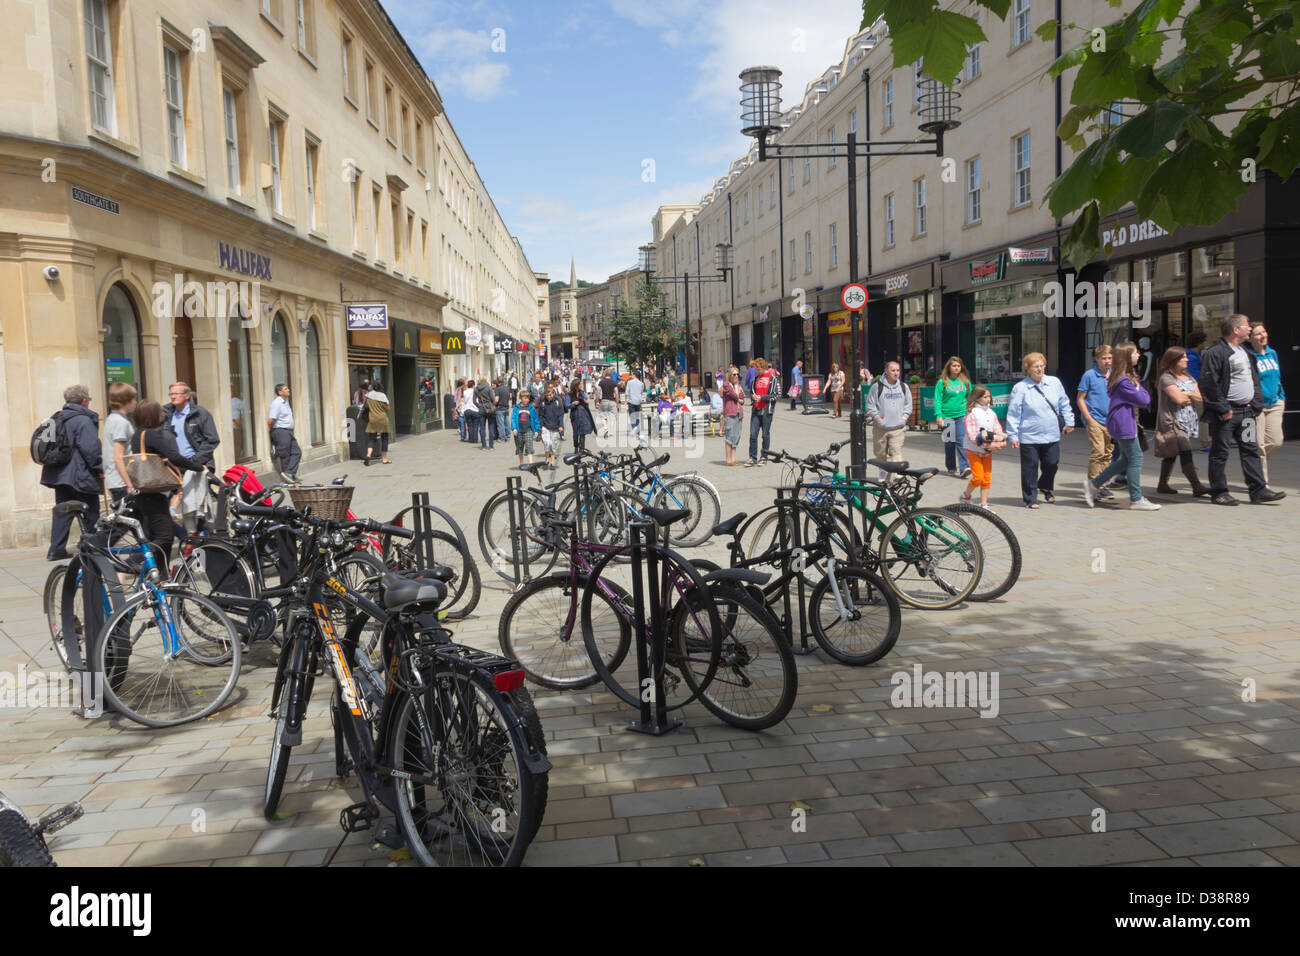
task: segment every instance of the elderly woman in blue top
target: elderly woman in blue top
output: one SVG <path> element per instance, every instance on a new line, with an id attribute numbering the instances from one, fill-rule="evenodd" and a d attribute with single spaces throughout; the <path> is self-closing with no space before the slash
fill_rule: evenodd
<path id="1" fill-rule="evenodd" d="M 1046 360 L 1044 354 L 1033 352 L 1024 356 L 1022 366 L 1027 377 L 1013 387 L 1007 408 L 1006 431 L 1011 447 L 1020 449 L 1022 496 L 1027 507 L 1037 510 L 1040 491 L 1044 502 L 1055 503 L 1054 480 L 1059 464 L 1061 434 L 1073 432 L 1074 416 L 1068 394 L 1059 379 L 1045 374 Z"/>
<path id="2" fill-rule="evenodd" d="M 1269 483 L 1268 460 L 1283 444 L 1283 431 L 1282 424 L 1285 407 L 1285 392 L 1281 382 L 1279 357 L 1277 352 L 1268 345 L 1268 333 L 1264 323 L 1252 320 L 1249 340 L 1250 354 L 1256 364 L 1265 407 L 1258 416 L 1260 460 L 1265 484 Z"/>

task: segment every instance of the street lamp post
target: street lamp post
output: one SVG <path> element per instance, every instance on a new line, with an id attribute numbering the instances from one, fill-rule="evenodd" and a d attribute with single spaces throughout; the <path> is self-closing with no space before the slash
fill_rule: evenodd
<path id="1" fill-rule="evenodd" d="M 959 95 L 931 78 L 923 76 L 920 100 L 920 131 L 933 134 L 933 139 L 859 141 L 855 132 L 848 133 L 846 143 L 769 143 L 767 139 L 781 130 L 780 70 L 775 67 L 762 66 L 745 69 L 740 75 L 742 133 L 757 139 L 759 160 L 787 158 L 845 158 L 848 178 L 849 282 L 858 281 L 858 216 L 856 196 L 856 159 L 881 155 L 943 155 L 943 134 L 961 125 L 955 116 L 960 108 L 953 102 Z M 853 401 L 850 417 L 851 453 L 850 477 L 865 479 L 866 453 L 866 424 L 860 396 L 860 366 L 861 310 L 853 310 L 851 321 L 850 363 L 852 367 Z"/>
<path id="2" fill-rule="evenodd" d="M 661 286 L 666 283 L 683 284 L 683 320 L 686 331 L 685 356 L 685 367 L 688 395 L 691 358 L 691 331 L 689 309 L 691 284 L 726 283 L 732 267 L 732 246 L 728 243 L 718 243 L 715 247 L 714 262 L 717 276 L 693 275 L 685 271 L 681 276 L 653 275 L 657 270 L 657 249 L 652 243 L 639 247 L 639 266 L 648 285 Z M 703 315 L 700 319 L 701 347 L 696 355 L 699 365 L 698 378 L 701 386 L 705 380 L 702 359 Z"/>

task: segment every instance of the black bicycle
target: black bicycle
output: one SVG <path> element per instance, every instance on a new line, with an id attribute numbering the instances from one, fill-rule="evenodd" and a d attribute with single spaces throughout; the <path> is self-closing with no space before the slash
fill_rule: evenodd
<path id="1" fill-rule="evenodd" d="M 456 644 L 437 618 L 453 572 L 445 567 L 382 575 L 359 590 L 338 579 L 335 556 L 349 541 L 367 532 L 410 538 L 411 530 L 364 520 L 331 521 L 283 508 L 253 506 L 242 511 L 309 529 L 278 663 L 270 711 L 276 722 L 264 796 L 264 815 L 273 820 L 283 791 L 292 748 L 302 743 L 302 729 L 315 678 L 328 666 L 335 682 L 331 705 L 337 774 L 356 772 L 366 799 L 344 810 L 340 820 L 346 834 L 371 827 L 385 808 L 394 813 L 413 857 L 423 865 L 518 865 L 540 825 L 547 797 L 549 769 L 541 724 L 523 683 L 525 674 L 513 661 Z M 340 636 L 325 599 L 328 592 L 349 609 L 346 631 Z M 381 666 L 377 668 L 362 644 L 364 635 L 378 630 Z"/>
<path id="2" fill-rule="evenodd" d="M 0 793 L 0 868 L 11 867 L 56 867 L 46 843 L 45 837 L 80 818 L 84 812 L 79 803 L 67 804 L 40 817 L 33 825 L 19 807 Z"/>

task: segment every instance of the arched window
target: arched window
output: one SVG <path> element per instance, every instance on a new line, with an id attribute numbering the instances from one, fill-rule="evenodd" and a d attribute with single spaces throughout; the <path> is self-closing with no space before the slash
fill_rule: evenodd
<path id="1" fill-rule="evenodd" d="M 316 445 L 324 442 L 324 392 L 322 384 L 322 363 L 316 322 L 311 320 L 306 335 L 306 363 L 307 385 L 304 407 L 310 422 L 311 444 Z"/>
<path id="2" fill-rule="evenodd" d="M 257 417 L 252 392 L 252 370 L 248 331 L 237 314 L 229 319 L 228 335 L 231 405 L 235 454 L 238 461 L 245 462 L 256 458 L 256 444 L 255 440 Z"/>
<path id="3" fill-rule="evenodd" d="M 279 384 L 289 385 L 292 391 L 293 385 L 289 358 L 287 329 L 283 314 L 277 314 L 272 324 L 271 353 L 273 386 Z"/>
<path id="4" fill-rule="evenodd" d="M 103 324 L 106 330 L 103 345 L 103 354 L 106 383 L 124 382 L 134 384 L 142 401 L 146 396 L 139 320 L 135 306 L 129 294 L 120 284 L 114 284 L 110 289 L 105 301 L 103 313 Z"/>

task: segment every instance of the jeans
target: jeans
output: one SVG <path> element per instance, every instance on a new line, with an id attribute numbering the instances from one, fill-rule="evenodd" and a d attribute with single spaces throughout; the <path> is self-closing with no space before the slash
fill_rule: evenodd
<path id="1" fill-rule="evenodd" d="M 467 426 L 468 441 L 472 444 L 479 441 L 479 433 L 480 427 L 483 423 L 482 415 L 476 411 L 468 410 L 462 414 Z"/>
<path id="2" fill-rule="evenodd" d="M 630 429 L 638 433 L 640 428 L 641 420 L 641 405 L 634 405 L 628 404 L 629 424 Z"/>
<path id="3" fill-rule="evenodd" d="M 1215 496 L 1227 494 L 1228 490 L 1226 468 L 1231 449 L 1234 445 L 1239 449 L 1242 471 L 1252 500 L 1266 488 L 1261 462 L 1257 436 L 1258 422 L 1253 409 L 1233 407 L 1231 420 L 1224 421 L 1214 414 L 1210 421 L 1211 446 L 1209 466 L 1209 484 L 1211 494 Z"/>
<path id="4" fill-rule="evenodd" d="M 1143 498 L 1140 484 L 1143 455 L 1138 438 L 1128 439 L 1115 439 L 1115 458 L 1097 477 L 1090 479 L 1096 488 L 1100 488 L 1119 474 L 1125 473 L 1130 500 L 1135 503 Z"/>
<path id="5" fill-rule="evenodd" d="M 749 458 L 755 461 L 758 457 L 758 436 L 761 428 L 762 434 L 762 450 L 765 455 L 770 447 L 770 433 L 773 416 L 772 410 L 756 411 L 751 415 L 749 449 Z"/>
<path id="6" fill-rule="evenodd" d="M 480 446 L 489 449 L 493 448 L 495 441 L 494 435 L 495 415 L 490 411 L 480 413 L 480 417 L 481 421 L 479 434 L 480 438 Z"/>
<path id="7" fill-rule="evenodd" d="M 271 428 L 270 437 L 276 456 L 279 460 L 281 472 L 296 476 L 301 458 L 301 450 L 291 429 L 283 428 Z"/>
<path id="8" fill-rule="evenodd" d="M 1054 494 L 1054 479 L 1059 466 L 1060 444 L 1059 441 L 1046 444 L 1020 444 L 1020 455 L 1022 492 L 1023 499 L 1027 505 L 1037 503 L 1039 489 L 1048 494 Z"/>
<path id="9" fill-rule="evenodd" d="M 54 486 L 56 504 L 66 502 L 79 501 L 87 505 L 83 517 L 86 528 L 91 528 L 100 516 L 100 498 L 99 494 L 79 492 L 67 485 Z M 65 552 L 72 524 L 75 519 L 72 515 L 60 516 L 56 515 L 53 519 L 50 546 L 47 554 L 52 555 Z"/>
<path id="10" fill-rule="evenodd" d="M 959 470 L 959 444 L 955 441 L 944 441 L 946 471 L 955 472 Z"/>
<path id="11" fill-rule="evenodd" d="M 467 422 L 465 414 L 459 414 L 456 420 L 460 438 L 461 441 L 467 441 Z"/>
<path id="12" fill-rule="evenodd" d="M 510 410 L 498 408 L 495 413 L 496 433 L 496 440 L 503 441 L 509 436 L 511 431 L 509 422 L 510 416 Z"/>

